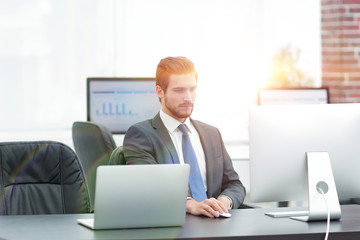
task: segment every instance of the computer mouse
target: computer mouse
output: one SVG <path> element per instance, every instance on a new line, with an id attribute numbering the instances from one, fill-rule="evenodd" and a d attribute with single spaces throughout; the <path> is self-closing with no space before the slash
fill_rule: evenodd
<path id="1" fill-rule="evenodd" d="M 230 213 L 222 212 L 224 213 L 219 213 L 220 217 L 226 218 L 230 218 L 231 216 L 231 214 Z"/>

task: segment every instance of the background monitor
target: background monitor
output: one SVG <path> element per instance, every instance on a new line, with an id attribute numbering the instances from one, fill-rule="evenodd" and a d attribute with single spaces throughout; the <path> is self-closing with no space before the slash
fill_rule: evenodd
<path id="1" fill-rule="evenodd" d="M 125 133 L 130 126 L 138 122 L 154 117 L 161 108 L 155 89 L 155 78 L 87 78 L 87 120 L 105 125 L 113 133 Z"/>
<path id="2" fill-rule="evenodd" d="M 325 104 L 329 103 L 328 90 L 327 88 L 265 88 L 258 90 L 258 105 L 289 104 Z"/>
<path id="3" fill-rule="evenodd" d="M 249 139 L 250 161 L 250 193 L 252 201 L 257 202 L 300 201 L 308 199 L 307 186 L 308 182 L 305 152 L 327 151 L 329 155 L 337 191 L 340 201 L 360 197 L 360 104 L 316 104 L 312 105 L 286 105 L 256 106 L 249 111 Z"/>

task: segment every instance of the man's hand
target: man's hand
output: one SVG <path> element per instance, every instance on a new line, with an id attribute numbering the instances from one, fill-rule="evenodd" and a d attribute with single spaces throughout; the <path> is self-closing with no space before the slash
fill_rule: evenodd
<path id="1" fill-rule="evenodd" d="M 214 198 L 209 198 L 211 199 L 206 199 L 202 202 L 198 202 L 193 199 L 191 199 L 187 200 L 186 211 L 191 214 L 194 215 L 203 215 L 211 218 L 220 216 L 220 213 L 226 212 L 227 213 L 228 211 L 226 206 L 220 201 Z"/>
<path id="2" fill-rule="evenodd" d="M 226 208 L 227 209 L 231 209 L 231 204 L 232 204 L 230 199 L 228 197 L 221 195 L 217 198 L 220 202 L 224 203 L 223 204 Z"/>

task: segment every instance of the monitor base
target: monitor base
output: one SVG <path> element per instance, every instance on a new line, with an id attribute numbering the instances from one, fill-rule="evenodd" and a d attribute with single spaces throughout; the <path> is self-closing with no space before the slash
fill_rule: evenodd
<path id="1" fill-rule="evenodd" d="M 341 211 L 338 197 L 328 152 L 306 152 L 308 175 L 308 194 L 309 204 L 308 211 L 280 212 L 265 213 L 265 215 L 273 217 L 289 217 L 292 219 L 308 222 L 309 221 L 318 221 L 327 220 L 329 210 L 330 214 L 330 220 L 339 220 L 341 217 Z"/>
<path id="2" fill-rule="evenodd" d="M 274 218 L 285 218 L 301 216 L 307 216 L 309 215 L 309 211 L 286 211 L 282 212 L 266 212 L 265 215 L 270 216 Z"/>

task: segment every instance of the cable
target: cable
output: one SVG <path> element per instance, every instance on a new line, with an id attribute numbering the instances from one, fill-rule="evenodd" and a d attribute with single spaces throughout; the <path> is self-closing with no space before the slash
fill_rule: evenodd
<path id="1" fill-rule="evenodd" d="M 324 240 L 327 240 L 328 238 L 330 227 L 330 209 L 329 209 L 327 201 L 324 193 L 322 189 L 319 186 L 318 190 L 322 195 L 324 199 L 326 205 L 327 211 L 327 225 L 326 232 Z"/>

